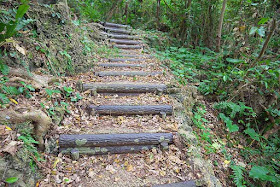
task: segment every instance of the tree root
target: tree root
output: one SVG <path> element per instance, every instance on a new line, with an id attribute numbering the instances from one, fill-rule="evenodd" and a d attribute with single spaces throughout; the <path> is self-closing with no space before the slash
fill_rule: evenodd
<path id="1" fill-rule="evenodd" d="M 47 87 L 48 85 L 49 84 L 56 81 L 59 81 L 59 79 L 55 77 L 50 77 L 33 74 L 30 73 L 22 69 L 10 69 L 8 76 L 10 77 L 9 81 L 5 84 L 8 86 L 13 86 L 17 87 L 22 86 L 21 81 L 26 83 L 27 84 L 31 84 L 34 89 L 40 89 L 44 87 Z"/>
<path id="2" fill-rule="evenodd" d="M 52 123 L 52 121 L 50 117 L 40 110 L 35 110 L 28 112 L 22 112 L 24 113 L 17 112 L 13 110 L 10 110 L 6 111 L 1 111 L 0 118 L 0 122 L 5 122 L 17 124 L 27 122 L 29 121 L 30 122 L 34 125 L 34 129 L 33 132 L 35 136 L 35 138 L 39 143 L 39 149 L 42 150 L 43 150 L 44 146 L 44 139 L 43 139 L 50 127 Z"/>

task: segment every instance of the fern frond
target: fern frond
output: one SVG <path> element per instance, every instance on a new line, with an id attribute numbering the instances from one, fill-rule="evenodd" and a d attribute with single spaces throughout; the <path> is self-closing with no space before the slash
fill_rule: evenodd
<path id="1" fill-rule="evenodd" d="M 244 183 L 243 184 L 244 180 L 243 174 L 244 170 L 244 167 L 236 165 L 232 166 L 231 167 L 232 171 L 233 169 L 233 173 L 232 177 L 236 186 L 239 187 L 245 187 L 245 185 L 243 185 Z"/>

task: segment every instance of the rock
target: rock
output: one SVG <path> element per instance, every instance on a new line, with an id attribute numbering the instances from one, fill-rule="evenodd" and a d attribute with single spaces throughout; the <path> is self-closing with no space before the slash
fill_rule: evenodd
<path id="1" fill-rule="evenodd" d="M 193 145 L 197 145 L 198 143 L 196 136 L 190 131 L 187 131 L 183 129 L 179 129 L 178 134 L 179 132 L 180 137 L 181 137 L 185 144 L 190 145 L 188 144 Z"/>

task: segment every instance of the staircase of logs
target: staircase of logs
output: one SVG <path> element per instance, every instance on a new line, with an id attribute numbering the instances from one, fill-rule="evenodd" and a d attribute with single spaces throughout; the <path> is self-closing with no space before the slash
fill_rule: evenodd
<path id="1" fill-rule="evenodd" d="M 174 133 L 141 133 L 119 134 L 61 134 L 59 138 L 59 145 L 61 154 L 70 154 L 76 161 L 80 155 L 85 154 L 89 155 L 112 154 L 135 153 L 155 148 L 162 149 L 168 149 L 168 145 L 172 144 Z M 162 71 L 151 71 L 154 64 L 145 62 L 145 59 L 150 59 L 154 57 L 141 52 L 143 48 L 143 43 L 140 39 L 133 31 L 130 26 L 112 23 L 104 22 L 102 24 L 110 46 L 120 49 L 121 52 L 117 58 L 108 58 L 107 63 L 97 63 L 95 67 L 102 67 L 107 71 L 96 71 L 95 75 L 103 78 L 111 76 L 116 77 L 147 76 L 151 77 L 164 75 Z M 168 87 L 168 85 L 150 82 L 109 82 L 105 81 L 101 83 L 87 82 L 78 86 L 81 91 L 91 91 L 92 98 L 98 94 L 139 94 L 143 93 L 166 94 L 177 92 L 178 90 Z M 173 107 L 170 105 L 126 105 L 123 103 L 119 105 L 88 105 L 87 110 L 90 115 L 128 116 L 151 115 L 160 115 L 164 119 L 168 115 L 173 115 Z M 193 182 L 185 182 L 169 185 L 172 186 L 195 186 Z M 116 68 L 129 68 L 129 71 L 114 71 L 109 69 Z"/>

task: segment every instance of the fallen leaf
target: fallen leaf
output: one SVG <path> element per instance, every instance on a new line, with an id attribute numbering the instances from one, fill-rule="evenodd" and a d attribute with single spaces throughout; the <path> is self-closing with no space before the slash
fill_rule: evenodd
<path id="1" fill-rule="evenodd" d="M 14 42 L 13 44 L 14 46 L 21 54 L 26 55 L 26 49 L 22 47 L 21 47 L 16 43 Z"/>
<path id="2" fill-rule="evenodd" d="M 13 130 L 9 127 L 7 126 L 6 126 L 5 125 L 5 129 L 11 131 Z"/>
<path id="3" fill-rule="evenodd" d="M 126 170 L 129 172 L 134 170 L 132 169 L 134 169 L 132 165 L 128 165 L 126 168 Z"/>
<path id="4" fill-rule="evenodd" d="M 166 174 L 166 172 L 162 170 L 159 172 L 161 176 L 165 176 Z"/>
<path id="5" fill-rule="evenodd" d="M 11 141 L 9 144 L 4 147 L 3 151 L 9 153 L 13 156 L 14 156 L 17 151 L 17 148 L 19 147 L 16 147 L 22 143 L 18 141 Z"/>
<path id="6" fill-rule="evenodd" d="M 54 162 L 53 167 L 54 168 L 56 168 L 56 165 L 60 162 L 60 158 L 57 157 Z"/>
<path id="7" fill-rule="evenodd" d="M 229 160 L 225 160 L 224 162 L 227 166 L 230 162 Z"/>
<path id="8" fill-rule="evenodd" d="M 16 104 L 17 104 L 19 103 L 15 100 L 11 98 L 9 98 L 10 101 Z"/>

